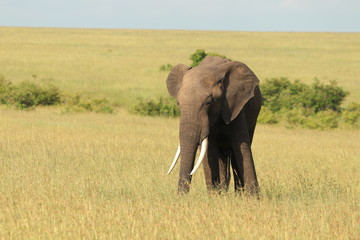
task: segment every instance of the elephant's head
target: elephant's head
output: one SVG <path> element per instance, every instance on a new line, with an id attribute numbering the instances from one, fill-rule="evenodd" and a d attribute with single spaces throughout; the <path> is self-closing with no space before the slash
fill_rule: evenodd
<path id="1" fill-rule="evenodd" d="M 168 90 L 170 95 L 176 98 L 180 109 L 180 126 L 179 130 L 180 140 L 180 145 L 172 165 L 169 171 L 171 171 L 181 152 L 181 159 L 178 192 L 188 192 L 191 180 L 191 176 L 199 166 L 207 150 L 207 140 L 211 126 L 221 119 L 227 124 L 236 118 L 248 100 L 254 96 L 254 90 L 258 83 L 258 79 L 250 69 L 243 63 L 232 61 L 218 57 L 206 57 L 198 67 L 190 68 L 182 64 L 177 65 L 173 68 L 166 81 Z M 202 145 L 199 159 L 194 169 L 195 156 L 199 144 Z"/>

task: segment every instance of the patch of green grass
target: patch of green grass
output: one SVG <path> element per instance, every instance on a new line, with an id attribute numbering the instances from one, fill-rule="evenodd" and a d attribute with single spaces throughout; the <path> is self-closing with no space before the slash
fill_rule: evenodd
<path id="1" fill-rule="evenodd" d="M 358 103 L 351 103 L 347 108 L 343 110 L 342 115 L 342 119 L 344 123 L 350 126 L 355 127 L 360 127 L 360 104 Z"/>

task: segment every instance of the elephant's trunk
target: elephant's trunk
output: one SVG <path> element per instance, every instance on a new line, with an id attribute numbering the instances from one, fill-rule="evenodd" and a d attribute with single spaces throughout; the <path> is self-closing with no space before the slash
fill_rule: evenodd
<path id="1" fill-rule="evenodd" d="M 181 116 L 180 122 L 180 126 L 179 133 L 180 139 L 181 155 L 180 170 L 178 186 L 178 193 L 187 193 L 189 190 L 191 181 L 191 177 L 190 173 L 193 168 L 197 149 L 199 144 L 200 136 L 200 124 L 197 122 L 189 122 Z"/>

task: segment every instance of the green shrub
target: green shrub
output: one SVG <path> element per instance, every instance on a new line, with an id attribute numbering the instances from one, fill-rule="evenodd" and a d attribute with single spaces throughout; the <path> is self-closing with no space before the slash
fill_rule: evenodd
<path id="1" fill-rule="evenodd" d="M 8 81 L 2 76 L 0 79 L 0 104 L 4 104 L 13 105 L 20 109 L 25 109 L 32 108 L 39 105 L 55 105 L 60 103 L 60 92 L 58 88 L 51 84 L 38 84 L 34 82 L 26 81 L 22 82 L 17 85 L 13 85 L 10 81 Z"/>
<path id="2" fill-rule="evenodd" d="M 198 49 L 190 56 L 190 60 L 192 61 L 191 67 L 195 67 L 199 65 L 203 59 L 207 56 L 220 56 L 218 57 L 226 58 L 226 56 L 216 53 L 210 53 L 212 52 L 206 53 L 204 49 Z"/>
<path id="3" fill-rule="evenodd" d="M 111 105 L 107 99 L 103 98 L 98 99 L 94 99 L 83 97 L 79 94 L 74 94 L 76 95 L 64 97 L 63 103 L 65 106 L 65 111 L 68 112 L 86 112 L 107 113 L 113 113 L 114 111 L 113 107 Z"/>
<path id="4" fill-rule="evenodd" d="M 199 65 L 201 62 L 207 55 L 204 49 L 198 49 L 190 56 L 190 60 L 192 61 L 191 67 L 195 67 Z"/>
<path id="5" fill-rule="evenodd" d="M 273 112 L 277 112 L 283 109 L 292 109 L 298 107 L 302 105 L 302 99 L 303 93 L 307 91 L 308 86 L 302 83 L 298 80 L 292 83 L 286 78 L 275 78 L 268 80 L 261 85 L 261 90 L 263 98 L 263 105 L 269 108 Z"/>
<path id="6" fill-rule="evenodd" d="M 5 104 L 14 106 L 19 109 L 31 109 L 40 105 L 46 106 L 55 105 L 61 105 L 65 106 L 65 112 L 75 112 L 90 111 L 100 113 L 113 113 L 114 110 L 108 100 L 104 98 L 99 99 L 85 98 L 78 94 L 73 96 L 62 94 L 58 88 L 52 84 L 43 82 L 42 83 L 38 83 L 31 81 L 24 81 L 16 85 L 13 84 L 2 76 L 0 76 L 0 104 Z"/>
<path id="7" fill-rule="evenodd" d="M 130 112 L 131 112 L 142 115 L 151 116 L 163 116 L 172 117 L 179 116 L 180 113 L 177 105 L 175 99 L 171 98 L 167 98 L 159 97 L 161 98 L 148 100 L 139 99 L 139 104 L 135 105 L 130 108 Z"/>
<path id="8" fill-rule="evenodd" d="M 314 113 L 304 108 L 296 108 L 298 109 L 293 109 L 283 114 L 285 122 L 285 126 L 291 128 L 297 127 L 313 129 L 321 129 L 321 130 L 337 128 L 339 124 L 339 118 L 340 114 L 334 111 L 330 110 L 323 111 L 316 113 Z"/>
<path id="9" fill-rule="evenodd" d="M 92 101 L 91 101 L 93 106 L 92 110 L 97 113 L 112 113 L 114 112 L 114 108 L 113 108 L 108 100 L 109 99 L 103 98 L 95 98 L 97 99 L 92 99 Z"/>
<path id="10" fill-rule="evenodd" d="M 260 113 L 257 120 L 259 123 L 268 124 L 277 124 L 279 121 L 278 117 L 275 113 L 270 110 L 265 106 L 264 105 L 261 109 Z"/>
<path id="11" fill-rule="evenodd" d="M 170 72 L 172 70 L 173 66 L 172 64 L 163 64 L 165 65 L 161 65 L 159 70 L 161 71 Z"/>
<path id="12" fill-rule="evenodd" d="M 287 127 L 301 127 L 313 129 L 330 129 L 338 127 L 341 113 L 341 104 L 342 102 L 348 94 L 348 93 L 338 86 L 334 80 L 327 85 L 322 83 L 317 79 L 314 79 L 313 84 L 309 85 L 302 83 L 298 80 L 291 82 L 286 78 L 272 78 L 274 79 L 267 80 L 261 85 L 261 89 L 263 97 L 263 103 L 264 107 L 273 113 L 277 113 L 279 118 L 286 122 L 285 123 Z M 351 123 L 357 121 L 357 117 L 356 112 L 346 111 L 346 117 L 343 121 Z"/>
<path id="13" fill-rule="evenodd" d="M 296 108 L 309 108 L 315 113 L 320 111 L 331 110 L 339 112 L 341 104 L 344 99 L 348 94 L 348 93 L 338 86 L 334 80 L 328 85 L 321 83 L 318 79 L 314 79 L 313 84 L 309 86 L 297 80 L 292 83 L 286 78 L 274 78 L 267 81 L 261 85 L 261 89 L 263 97 L 263 105 L 268 107 L 271 111 L 276 112 L 286 109 L 289 110 Z"/>
<path id="14" fill-rule="evenodd" d="M 286 127 L 290 127 L 291 128 L 300 126 L 304 126 L 309 117 L 308 113 L 306 113 L 305 109 L 302 109 L 299 108 L 295 109 L 289 110 L 283 113 L 282 112 L 283 119 L 284 119 L 286 123 Z"/>
<path id="15" fill-rule="evenodd" d="M 60 92 L 58 88 L 51 84 L 47 84 L 42 86 L 29 81 L 22 82 L 14 88 L 14 92 L 12 97 L 16 107 L 20 109 L 25 109 L 40 105 L 46 106 L 60 104 Z"/>
<path id="16" fill-rule="evenodd" d="M 342 111 L 342 120 L 345 124 L 345 125 L 353 127 L 360 127 L 360 104 L 358 103 L 351 103 L 349 106 Z"/>
<path id="17" fill-rule="evenodd" d="M 325 85 L 315 78 L 313 83 L 308 93 L 304 96 L 303 103 L 304 107 L 312 108 L 316 112 L 328 110 L 332 110 L 340 113 L 340 109 L 341 104 L 344 99 L 349 93 L 345 91 L 337 85 L 336 81 L 331 81 L 329 85 Z"/>
<path id="18" fill-rule="evenodd" d="M 313 129 L 319 129 L 323 130 L 328 129 L 333 129 L 338 127 L 339 123 L 339 113 L 335 111 L 331 110 L 327 110 L 323 111 L 318 112 L 309 119 L 306 123 L 305 127 Z"/>

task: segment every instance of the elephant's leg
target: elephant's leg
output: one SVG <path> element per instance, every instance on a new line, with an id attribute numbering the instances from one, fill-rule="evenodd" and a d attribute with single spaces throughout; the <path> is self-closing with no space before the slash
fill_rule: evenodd
<path id="1" fill-rule="evenodd" d="M 245 113 L 242 111 L 237 119 L 233 125 L 234 129 L 233 143 L 234 159 L 233 163 L 234 172 L 234 176 L 237 175 L 238 179 L 237 182 L 235 179 L 235 188 L 239 189 L 239 181 L 243 190 L 251 194 L 258 194 L 259 188 L 255 168 L 250 145 L 251 142 L 247 125 L 245 118 Z"/>
<path id="2" fill-rule="evenodd" d="M 205 157 L 203 166 L 204 170 L 206 184 L 208 191 L 218 190 L 223 191 L 227 191 L 229 186 L 230 178 L 229 168 L 230 168 L 229 158 L 223 153 L 219 151 L 215 138 L 209 136 L 209 144 L 208 151 Z"/>
<path id="3" fill-rule="evenodd" d="M 208 191 L 210 191 L 215 190 L 220 181 L 219 167 L 218 156 L 218 150 L 212 145 L 214 145 L 213 140 L 212 138 L 209 138 L 209 144 L 208 151 L 205 156 L 205 158 L 203 162 L 203 166 L 206 184 Z"/>
<path id="4" fill-rule="evenodd" d="M 243 169 L 241 169 L 239 168 L 243 166 L 241 165 L 239 165 L 238 162 L 242 162 L 242 158 L 241 154 L 238 154 L 236 155 L 241 157 L 240 161 L 235 159 L 235 153 L 234 155 L 231 159 L 232 171 L 233 169 L 234 187 L 236 192 L 242 189 L 243 189 L 244 183 L 242 176 L 243 178 Z"/>
<path id="5" fill-rule="evenodd" d="M 227 191 L 229 186 L 230 180 L 230 167 L 231 151 L 229 152 L 221 152 L 219 155 L 219 170 L 220 176 L 219 189 Z"/>
<path id="6" fill-rule="evenodd" d="M 240 145 L 241 154 L 243 158 L 243 179 L 244 185 L 243 187 L 245 191 L 251 194 L 258 194 L 259 188 L 254 163 L 250 146 L 250 142 L 242 142 Z"/>
<path id="7" fill-rule="evenodd" d="M 210 191 L 227 191 L 229 186 L 230 180 L 230 160 L 228 157 L 224 156 L 220 156 L 220 157 L 216 159 L 212 159 L 209 163 L 209 159 L 208 158 L 206 162 L 205 160 L 203 165 L 204 169 L 205 178 L 207 189 Z"/>

